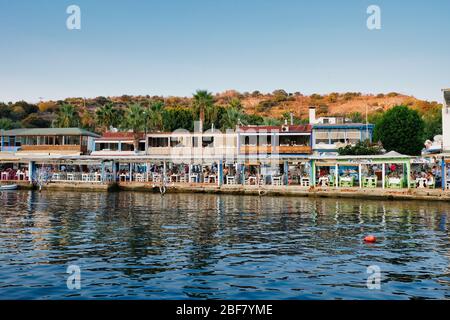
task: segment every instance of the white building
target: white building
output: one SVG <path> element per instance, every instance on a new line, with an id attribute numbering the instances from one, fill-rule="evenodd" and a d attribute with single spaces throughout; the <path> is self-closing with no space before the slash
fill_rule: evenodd
<path id="1" fill-rule="evenodd" d="M 450 152 L 450 89 L 443 89 L 444 101 L 442 112 L 442 119 L 443 139 L 443 152 Z"/>

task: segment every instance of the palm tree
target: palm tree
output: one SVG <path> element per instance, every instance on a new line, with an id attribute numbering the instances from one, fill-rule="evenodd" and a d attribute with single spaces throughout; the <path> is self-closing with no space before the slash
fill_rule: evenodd
<path id="1" fill-rule="evenodd" d="M 139 133 L 144 129 L 145 125 L 146 118 L 145 109 L 138 103 L 133 103 L 128 106 L 125 115 L 125 119 L 123 127 L 128 130 L 132 130 L 134 138 L 134 149 L 136 153 L 139 148 L 139 143 L 140 137 Z"/>
<path id="2" fill-rule="evenodd" d="M 241 111 L 242 107 L 241 103 L 239 99 L 232 99 L 229 104 L 222 119 L 222 130 L 224 130 L 228 128 L 234 128 L 238 125 L 241 124 L 245 125 L 247 123 L 245 119 L 245 114 Z"/>
<path id="3" fill-rule="evenodd" d="M 63 103 L 60 107 L 55 120 L 54 125 L 55 127 L 64 128 L 73 127 L 77 127 L 79 124 L 79 115 L 75 108 L 76 107 L 71 104 L 67 104 Z"/>
<path id="4" fill-rule="evenodd" d="M 193 106 L 195 114 L 199 114 L 200 126 L 200 132 L 203 132 L 203 125 L 205 121 L 205 114 L 207 115 L 210 122 L 214 122 L 217 117 L 217 111 L 214 105 L 214 99 L 211 93 L 206 90 L 197 90 L 193 97 L 194 101 L 193 102 Z"/>
<path id="5" fill-rule="evenodd" d="M 230 108 L 234 108 L 240 111 L 242 111 L 243 107 L 240 99 L 236 98 L 234 98 L 229 102 L 228 107 Z"/>
<path id="6" fill-rule="evenodd" d="M 146 115 L 149 126 L 152 130 L 159 130 L 159 131 L 163 130 L 164 126 L 163 111 L 164 113 L 164 103 L 160 101 L 158 101 L 151 104 L 146 113 Z"/>
<path id="7" fill-rule="evenodd" d="M 106 129 L 107 130 L 111 127 L 113 127 L 117 125 L 118 119 L 119 114 L 118 109 L 115 108 L 113 103 L 107 103 L 96 110 L 96 119 L 97 125 Z"/>

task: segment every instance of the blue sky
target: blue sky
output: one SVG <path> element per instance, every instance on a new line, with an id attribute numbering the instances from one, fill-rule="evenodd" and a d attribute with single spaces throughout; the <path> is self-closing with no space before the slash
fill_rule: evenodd
<path id="1" fill-rule="evenodd" d="M 328 0 L 305 1 L 297 0 L 165 0 L 156 1 L 122 0 L 0 0 L 0 101 L 56 99 L 72 96 L 89 97 L 129 94 L 170 95 L 189 96 L 198 89 L 207 89 L 214 92 L 229 90 L 270 92 L 281 87 L 290 92 L 300 91 L 304 94 L 354 91 L 374 93 L 395 91 L 430 100 L 441 100 L 441 88 L 450 87 L 450 0 L 421 1 L 395 0 Z M 382 30 L 371 31 L 366 28 L 366 9 L 371 3 L 381 7 Z M 69 31 L 66 27 L 66 7 L 76 3 L 81 9 L 81 30 Z"/>

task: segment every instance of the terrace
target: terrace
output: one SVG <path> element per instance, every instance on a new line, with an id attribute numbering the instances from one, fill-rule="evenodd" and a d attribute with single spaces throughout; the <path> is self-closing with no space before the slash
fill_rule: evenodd
<path id="1" fill-rule="evenodd" d="M 239 150 L 240 154 L 281 154 L 285 155 L 304 154 L 312 154 L 311 141 L 311 126 L 307 125 L 298 126 L 292 125 L 285 125 L 283 126 L 254 126 L 240 127 L 238 130 Z"/>
<path id="2" fill-rule="evenodd" d="M 94 138 L 100 137 L 96 134 L 79 128 L 35 128 L 31 129 L 15 129 L 2 132 L 1 142 L 1 151 L 12 152 L 23 154 L 33 154 L 37 153 L 48 154 L 58 154 L 67 155 L 71 154 L 75 155 L 88 154 L 92 149 Z"/>

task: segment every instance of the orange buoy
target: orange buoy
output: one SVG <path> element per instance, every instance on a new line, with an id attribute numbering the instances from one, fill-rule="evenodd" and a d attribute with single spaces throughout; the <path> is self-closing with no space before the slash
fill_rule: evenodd
<path id="1" fill-rule="evenodd" d="M 364 241 L 368 243 L 375 243 L 377 239 L 376 238 L 376 237 L 372 235 L 367 235 L 369 236 L 364 237 Z"/>

